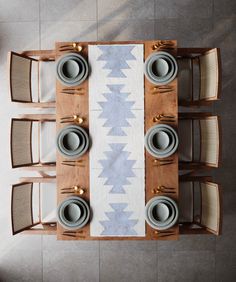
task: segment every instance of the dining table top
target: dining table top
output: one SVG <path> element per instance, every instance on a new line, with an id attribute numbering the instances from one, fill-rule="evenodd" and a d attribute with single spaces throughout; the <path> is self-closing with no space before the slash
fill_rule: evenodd
<path id="1" fill-rule="evenodd" d="M 178 130 L 178 77 L 168 84 L 172 86 L 173 91 L 167 93 L 152 95 L 154 86 L 143 74 L 144 84 L 144 132 L 157 123 L 152 118 L 158 114 L 166 114 L 176 116 L 175 120 L 170 124 L 174 129 Z M 89 109 L 89 76 L 81 85 L 72 88 L 82 90 L 83 95 L 71 95 L 67 94 L 63 95 L 60 93 L 65 89 L 69 89 L 72 87 L 67 87 L 61 84 L 59 80 L 56 81 L 56 126 L 58 131 L 65 125 L 61 123 L 61 118 L 75 114 L 79 114 L 84 120 L 82 127 L 89 131 L 90 120 Z M 145 150 L 145 203 L 155 196 L 153 189 L 159 186 L 173 187 L 175 192 L 170 196 L 178 203 L 179 192 L 178 167 L 178 152 L 176 152 L 170 157 L 174 160 L 171 164 L 162 166 L 154 166 L 154 157 Z M 90 179 L 89 175 L 90 171 L 90 151 L 87 151 L 80 159 L 84 166 L 66 166 L 62 164 L 63 156 L 57 153 L 56 165 L 57 193 L 57 205 L 70 195 L 62 193 L 63 188 L 77 185 L 83 188 L 85 192 L 81 197 L 90 203 Z M 145 236 L 107 236 L 105 237 L 91 236 L 90 227 L 89 223 L 73 236 L 68 236 L 64 234 L 65 229 L 59 224 L 57 226 L 57 239 L 60 240 L 174 240 L 178 239 L 179 233 L 179 228 L 178 223 L 172 228 L 173 234 L 167 236 L 161 237 L 158 232 L 145 223 Z M 154 50 L 153 46 L 157 45 L 158 40 L 152 40 L 150 41 L 118 41 L 107 42 L 103 41 L 87 42 L 75 42 L 82 46 L 82 50 L 79 53 L 88 61 L 88 48 L 92 45 L 135 44 L 143 44 L 143 58 L 146 59 Z M 72 46 L 73 42 L 56 42 L 55 48 L 56 60 L 69 51 L 61 51 L 61 46 L 68 45 Z M 175 55 L 177 51 L 177 40 L 172 40 L 174 48 L 165 51 Z"/>

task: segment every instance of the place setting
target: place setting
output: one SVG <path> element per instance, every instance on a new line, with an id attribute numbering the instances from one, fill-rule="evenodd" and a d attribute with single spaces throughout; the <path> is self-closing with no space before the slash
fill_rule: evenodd
<path id="1" fill-rule="evenodd" d="M 157 51 L 150 54 L 145 61 L 144 66 L 144 72 L 146 77 L 151 83 L 155 85 L 152 90 L 152 94 L 158 94 L 169 93 L 173 91 L 174 90 L 173 86 L 169 85 L 168 84 L 174 80 L 177 75 L 178 69 L 177 61 L 176 60 L 173 55 L 167 52 L 163 51 Z"/>
<path id="2" fill-rule="evenodd" d="M 58 80 L 65 86 L 69 87 L 71 87 L 66 89 L 62 89 L 61 93 L 64 94 L 68 94 L 83 95 L 84 93 L 84 89 L 82 88 L 71 88 L 81 84 L 87 79 L 89 72 L 89 67 L 88 63 L 82 55 L 77 53 L 68 53 L 64 55 L 63 55 L 57 60 L 56 65 L 56 75 Z"/>
<path id="3" fill-rule="evenodd" d="M 175 225 L 177 223 L 179 214 L 177 203 L 171 198 L 166 196 L 160 195 L 161 196 L 156 196 L 150 199 L 147 203 L 145 209 L 145 219 L 149 226 L 156 230 L 161 231 L 165 231 L 169 229 Z"/>
<path id="4" fill-rule="evenodd" d="M 178 147 L 179 142 L 177 133 L 174 128 L 169 125 L 165 124 L 158 124 L 148 129 L 147 133 L 146 131 L 145 140 L 145 146 L 147 151 L 154 157 L 158 159 L 162 159 L 167 158 L 174 154 L 176 151 Z M 153 165 L 158 164 L 158 160 L 155 160 Z M 172 161 L 167 160 L 167 164 L 168 163 Z"/>
<path id="5" fill-rule="evenodd" d="M 73 195 L 67 198 L 60 203 L 57 209 L 57 219 L 60 225 L 65 229 L 70 231 L 74 231 L 80 229 L 86 225 L 89 222 L 91 214 L 89 205 L 88 204 L 85 200 L 78 196 Z M 72 234 L 66 234 L 69 235 L 74 235 Z"/>
<path id="6" fill-rule="evenodd" d="M 57 136 L 56 143 L 58 152 L 64 157 L 68 159 L 70 159 L 70 161 L 63 161 L 62 164 L 64 165 L 73 166 L 77 165 L 79 166 L 83 166 L 83 165 L 80 160 L 77 160 L 86 153 L 89 147 L 90 141 L 89 142 L 89 137 L 85 129 L 78 125 L 74 124 L 72 125 L 68 125 L 62 128 L 59 132 Z"/>

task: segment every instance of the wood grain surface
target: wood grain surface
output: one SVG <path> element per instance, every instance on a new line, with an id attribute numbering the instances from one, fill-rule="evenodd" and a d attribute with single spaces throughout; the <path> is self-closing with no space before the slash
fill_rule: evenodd
<path id="1" fill-rule="evenodd" d="M 57 79 L 56 86 L 56 116 L 57 132 L 66 125 L 60 123 L 62 117 L 78 114 L 86 120 L 81 126 L 85 128 L 89 134 L 89 105 L 88 80 L 84 81 L 77 89 L 83 88 L 84 95 L 61 94 L 63 88 L 71 89 L 68 87 L 64 87 Z M 169 84 L 173 86 L 173 91 L 169 93 L 165 93 L 153 95 L 151 93 L 154 86 L 144 77 L 145 87 L 145 132 L 156 123 L 153 122 L 153 117 L 158 114 L 170 114 L 175 115 L 176 119 L 171 125 L 176 129 L 178 124 L 177 83 L 177 78 Z M 57 152 L 56 172 L 57 174 L 57 204 L 73 194 L 61 194 L 61 189 L 78 185 L 85 189 L 85 193 L 81 196 L 89 203 L 89 151 L 80 158 L 85 166 L 81 167 L 66 166 L 60 163 L 65 159 Z M 151 190 L 159 185 L 163 185 L 169 187 L 174 187 L 176 193 L 171 197 L 178 202 L 178 157 L 177 153 L 170 157 L 174 159 L 173 164 L 159 167 L 153 165 L 154 158 L 146 152 L 145 155 L 145 190 L 146 202 L 154 196 Z M 66 230 L 59 224 L 57 224 L 57 239 L 60 240 L 157 240 L 173 240 L 178 239 L 179 229 L 178 224 L 172 228 L 174 235 L 159 237 L 155 230 L 146 224 L 146 237 L 91 237 L 90 232 L 89 223 L 75 234 L 67 236 L 62 233 Z M 159 41 L 144 41 L 100 42 L 75 42 L 82 47 L 82 51 L 79 53 L 87 59 L 88 55 L 88 45 L 109 44 L 144 44 L 144 56 L 145 60 L 153 51 L 153 47 Z M 60 46 L 68 45 L 72 46 L 73 42 L 57 42 L 55 52 L 57 60 L 66 53 L 70 53 L 71 50 L 60 52 Z M 174 39 L 173 41 L 175 48 L 170 50 L 166 50 L 174 55 L 176 53 L 177 43 Z"/>

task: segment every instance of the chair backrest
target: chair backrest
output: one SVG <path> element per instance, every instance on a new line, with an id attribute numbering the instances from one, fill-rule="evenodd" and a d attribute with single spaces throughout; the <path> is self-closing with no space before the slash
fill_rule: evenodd
<path id="1" fill-rule="evenodd" d="M 200 119 L 200 144 L 201 142 L 200 149 L 200 160 L 201 162 L 206 164 L 206 165 L 214 167 L 218 167 L 219 162 L 220 148 L 220 141 L 219 122 L 219 118 L 216 116 L 209 116 L 211 117 L 206 117 L 202 119 Z"/>
<path id="2" fill-rule="evenodd" d="M 219 49 L 215 48 L 214 48 L 199 57 L 200 63 L 200 100 L 215 100 L 219 98 L 221 86 L 221 62 L 220 53 Z"/>
<path id="3" fill-rule="evenodd" d="M 12 168 L 27 166 L 38 163 L 38 162 L 33 163 L 32 141 L 32 129 L 33 121 L 24 119 L 12 119 L 11 126 L 11 154 Z"/>
<path id="4" fill-rule="evenodd" d="M 9 64 L 10 78 L 9 76 L 10 84 L 10 88 L 11 100 L 14 102 L 32 102 L 31 74 L 32 66 L 32 61 L 38 61 L 34 59 L 29 57 L 23 56 L 14 52 L 10 52 L 9 55 Z"/>
<path id="5" fill-rule="evenodd" d="M 33 183 L 20 183 L 22 184 L 17 184 L 12 186 L 11 212 L 12 226 L 12 231 L 13 235 L 20 232 L 25 230 L 35 225 L 33 221 L 33 217 L 32 198 Z"/>
<path id="6" fill-rule="evenodd" d="M 204 183 L 200 183 L 201 191 L 201 212 L 200 221 L 201 225 L 207 228 L 207 230 L 217 235 L 220 233 L 221 225 L 221 207 L 220 194 L 219 185 L 215 183 L 210 182 L 206 182 Z"/>

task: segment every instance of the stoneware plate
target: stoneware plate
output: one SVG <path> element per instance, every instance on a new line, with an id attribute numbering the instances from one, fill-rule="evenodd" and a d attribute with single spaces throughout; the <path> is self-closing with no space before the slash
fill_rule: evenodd
<path id="1" fill-rule="evenodd" d="M 145 75 L 150 82 L 156 85 L 164 85 L 169 83 L 173 80 L 174 80 L 176 76 L 178 71 L 178 67 L 176 59 L 170 54 L 167 52 L 162 51 L 158 51 L 153 53 L 146 59 L 146 60 L 144 64 L 144 71 Z M 169 67 L 168 72 L 163 76 L 158 76 L 154 71 L 155 68 L 154 69 L 153 64 L 155 67 L 156 62 L 157 61 L 161 59 L 165 60 L 168 63 Z M 167 70 L 165 69 L 161 71 L 163 73 Z"/>
<path id="2" fill-rule="evenodd" d="M 80 54 L 76 53 L 68 53 L 58 59 L 56 63 L 56 72 L 57 78 L 63 85 L 68 86 L 75 86 L 79 85 L 87 78 L 89 71 L 89 67 L 87 61 Z M 77 68 L 76 66 L 77 63 Z"/>
<path id="3" fill-rule="evenodd" d="M 165 196 L 155 196 L 157 197 L 153 197 L 146 205 L 145 210 L 145 218 L 147 222 L 153 229 L 160 230 L 165 230 L 170 228 L 175 225 L 178 219 L 179 214 L 178 207 L 176 203 L 172 198 Z M 152 203 L 160 202 L 160 200 L 164 200 L 168 202 L 173 206 L 174 210 L 174 216 L 173 220 L 169 223 L 162 226 L 155 224 L 151 221 L 149 216 L 150 212 L 149 210 L 150 208 L 151 207 L 156 205 Z"/>
<path id="4" fill-rule="evenodd" d="M 73 197 L 69 197 L 60 203 L 57 209 L 57 218 L 60 225 L 61 225 L 66 229 L 71 230 L 75 230 L 79 229 L 83 227 L 88 223 L 90 216 L 90 209 L 86 201 L 83 199 L 77 196 L 71 196 Z M 76 219 L 77 217 L 78 219 L 78 211 L 76 208 L 70 210 L 70 213 L 75 212 L 76 214 L 74 215 L 70 214 L 69 217 L 68 216 L 67 207 L 72 204 L 72 203 L 79 206 L 81 212 L 80 217 L 80 218 L 75 221 L 69 221 L 68 218 Z M 67 214 L 67 218 L 64 213 L 66 210 Z"/>
<path id="5" fill-rule="evenodd" d="M 177 149 L 178 145 L 179 142 L 177 133 L 176 132 L 171 126 L 164 124 L 159 124 L 149 128 L 150 129 L 146 132 L 145 139 L 145 147 L 150 154 L 155 157 L 160 158 L 165 158 L 174 154 Z M 153 137 L 156 133 L 160 131 L 166 131 L 169 135 L 172 140 L 172 141 L 166 149 L 161 151 L 156 148 L 155 147 L 152 141 Z"/>
<path id="6" fill-rule="evenodd" d="M 81 127 L 77 125 L 68 125 L 60 130 L 57 136 L 57 140 L 56 143 L 58 151 L 65 157 L 71 159 L 75 159 L 80 157 L 88 150 L 89 146 L 89 137 L 86 131 Z M 77 144 L 78 145 L 77 149 L 73 150 L 69 150 L 68 147 L 66 147 L 64 142 L 65 136 L 67 136 L 72 132 L 76 134 L 77 134 L 79 140 L 75 143 L 72 139 L 67 142 L 67 146 L 68 144 L 73 143 L 74 148 Z M 75 135 L 73 135 L 73 139 L 75 139 Z"/>

